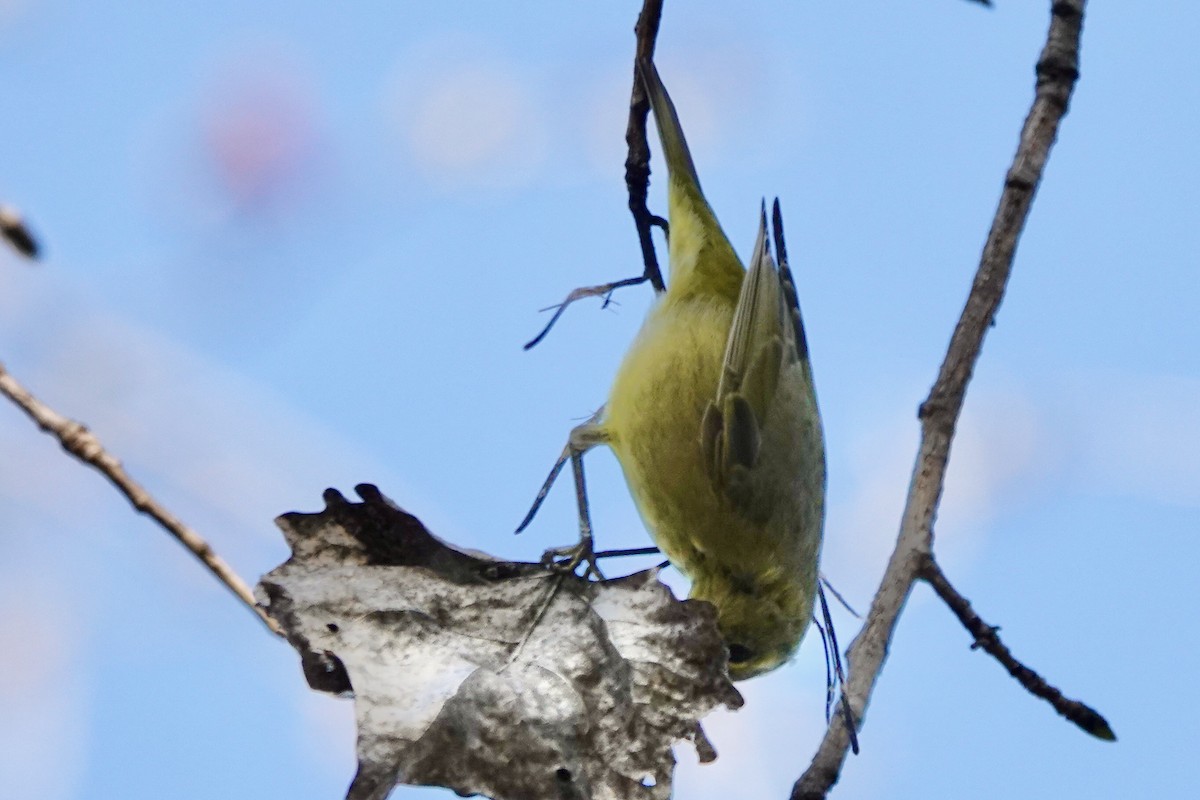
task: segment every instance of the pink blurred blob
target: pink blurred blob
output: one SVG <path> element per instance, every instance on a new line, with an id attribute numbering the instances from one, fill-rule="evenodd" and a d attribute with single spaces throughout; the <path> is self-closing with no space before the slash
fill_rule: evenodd
<path id="1" fill-rule="evenodd" d="M 296 193 L 312 181 L 319 152 L 318 109 L 308 76 L 295 62 L 270 48 L 237 57 L 204 91 L 200 118 L 203 167 L 211 176 L 224 200 L 240 212 L 272 211 L 298 198 Z"/>

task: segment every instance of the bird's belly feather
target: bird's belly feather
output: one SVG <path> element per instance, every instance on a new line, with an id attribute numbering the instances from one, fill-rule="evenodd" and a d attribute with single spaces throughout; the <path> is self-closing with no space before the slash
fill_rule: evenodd
<path id="1" fill-rule="evenodd" d="M 806 557 L 814 560 L 819 542 L 819 515 L 812 526 L 806 520 L 774 517 L 765 523 L 746 519 L 714 488 L 703 463 L 700 433 L 704 410 L 715 397 L 733 310 L 724 302 L 696 300 L 671 304 L 669 299 L 652 312 L 619 369 L 607 406 L 604 424 L 641 515 L 655 541 L 673 563 L 694 580 L 717 568 L 733 576 L 748 575 L 759 581 L 792 572 Z M 804 490 L 784 473 L 782 486 L 765 488 L 791 493 Z M 784 510 L 795 509 L 795 500 L 777 504 Z M 806 528 L 814 527 L 814 536 L 798 536 Z"/>

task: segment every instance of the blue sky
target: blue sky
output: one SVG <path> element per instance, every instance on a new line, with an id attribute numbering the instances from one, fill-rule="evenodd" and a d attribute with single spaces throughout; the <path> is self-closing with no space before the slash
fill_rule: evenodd
<path id="1" fill-rule="evenodd" d="M 252 580 L 287 556 L 272 519 L 282 511 L 319 509 L 322 489 L 371 481 L 445 539 L 528 560 L 574 536 L 570 492 L 557 490 L 528 534 L 510 536 L 571 426 L 603 401 L 611 375 L 650 302 L 649 290 L 625 290 L 610 309 L 580 303 L 534 352 L 520 350 L 565 291 L 641 271 L 623 188 L 624 130 L 636 4 L 310 3 L 102 4 L 23 0 L 0 4 L 0 68 L 6 92 L 0 123 L 0 200 L 21 206 L 46 244 L 47 260 L 33 269 L 0 252 L 0 361 L 55 409 L 88 423 L 129 469 Z M 1200 646 L 1190 614 L 1200 600 L 1200 324 L 1197 127 L 1200 11 L 1186 3 L 1094 3 L 1085 28 L 1082 79 L 1019 250 L 1014 277 L 971 389 L 937 529 L 937 549 L 951 578 L 1030 666 L 1105 713 L 1121 740 L 1113 746 L 1088 739 L 1017 688 L 922 586 L 912 598 L 837 797 L 1192 796 L 1200 717 Z M 964 298 L 1032 90 L 1049 4 L 1000 0 L 992 11 L 952 0 L 828 4 L 667 2 L 657 63 L 675 98 L 711 203 L 743 255 L 751 246 L 761 197 L 782 198 L 828 434 L 830 479 L 824 569 L 855 605 L 866 607 L 894 537 L 918 435 L 914 411 L 930 385 Z M 10 644 L 0 669 L 0 784 L 13 799 L 340 797 L 353 772 L 351 703 L 310 693 L 294 658 L 178 548 L 13 409 L 0 406 L 0 636 Z M 822 655 L 814 638 L 786 668 L 743 685 L 747 707 L 706 724 L 721 759 L 704 768 L 681 746 L 676 797 L 785 797 L 822 731 Z M 614 462 L 603 452 L 588 457 L 596 525 L 604 546 L 637 546 L 647 541 Z M 394 797 L 450 797 L 449 792 L 401 788 Z M 650 202 L 663 209 L 661 174 Z"/>

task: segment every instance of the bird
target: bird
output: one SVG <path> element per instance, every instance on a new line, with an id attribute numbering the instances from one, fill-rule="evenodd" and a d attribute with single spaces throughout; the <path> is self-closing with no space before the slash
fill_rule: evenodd
<path id="1" fill-rule="evenodd" d="M 742 264 L 703 193 L 677 112 L 654 64 L 646 58 L 637 65 L 653 113 L 668 174 L 668 280 L 617 370 L 606 404 L 590 421 L 572 430 L 566 452 L 573 465 L 580 508 L 581 543 L 554 551 L 570 569 L 594 558 L 581 455 L 597 445 L 607 445 L 617 458 L 639 513 L 657 547 L 691 582 L 690 598 L 712 602 L 726 647 L 729 677 L 741 681 L 777 668 L 794 655 L 813 617 L 823 525 L 826 476 L 824 440 L 805 331 L 785 247 L 778 199 L 772 209 L 778 265 L 771 256 L 764 201 L 748 271 Z"/>

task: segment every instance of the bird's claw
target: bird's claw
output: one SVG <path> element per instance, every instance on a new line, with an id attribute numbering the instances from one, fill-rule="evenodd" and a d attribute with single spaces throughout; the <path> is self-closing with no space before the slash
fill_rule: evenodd
<path id="1" fill-rule="evenodd" d="M 602 581 L 604 577 L 598 567 L 596 557 L 591 540 L 581 540 L 577 545 L 546 549 L 541 560 L 542 565 L 559 574 L 574 574 L 580 565 L 586 565 L 582 576 L 586 579 L 595 578 Z"/>

